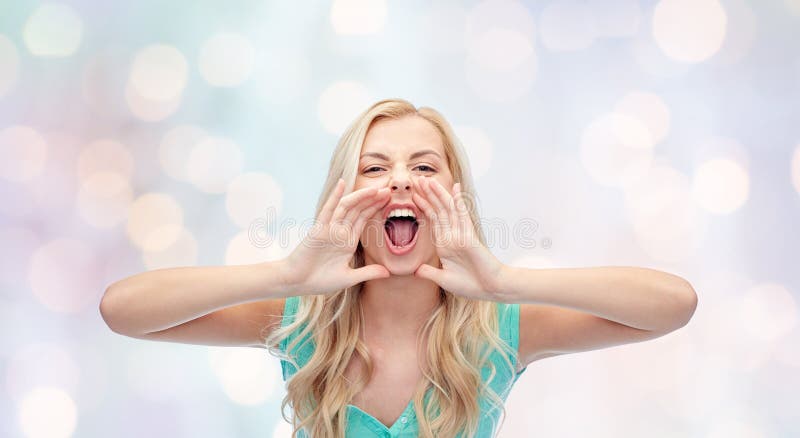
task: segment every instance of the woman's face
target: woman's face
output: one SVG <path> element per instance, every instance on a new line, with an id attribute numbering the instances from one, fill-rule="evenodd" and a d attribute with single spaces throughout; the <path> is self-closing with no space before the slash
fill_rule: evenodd
<path id="1" fill-rule="evenodd" d="M 377 212 L 368 222 L 361 236 L 366 264 L 378 263 L 384 266 L 394 275 L 412 275 L 423 262 L 438 268 L 438 259 L 434 244 L 433 228 L 424 214 L 413 201 L 412 193 L 421 191 L 416 181 L 422 176 L 435 179 L 451 193 L 454 182 L 448 166 L 440 133 L 426 120 L 416 115 L 399 119 L 382 119 L 372 125 L 367 133 L 361 152 L 355 189 L 367 187 L 388 187 L 392 195 L 384 208 Z M 403 204 L 415 214 L 416 220 L 397 218 L 387 220 L 387 215 Z M 401 209 L 398 213 L 406 215 Z"/>

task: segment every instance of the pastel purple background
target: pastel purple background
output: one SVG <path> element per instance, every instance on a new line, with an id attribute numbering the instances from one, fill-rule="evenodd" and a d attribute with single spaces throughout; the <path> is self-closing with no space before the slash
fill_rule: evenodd
<path id="1" fill-rule="evenodd" d="M 502 437 L 787 437 L 800 435 L 800 342 L 797 261 L 800 178 L 800 1 L 682 0 L 397 2 L 354 0 L 330 2 L 84 1 L 0 3 L 0 436 L 17 437 L 237 437 L 289 436 L 278 409 L 283 394 L 279 363 L 263 350 L 147 342 L 116 335 L 105 326 L 97 308 L 109 283 L 144 270 L 176 266 L 254 263 L 287 255 L 301 234 L 297 225 L 312 217 L 333 147 L 349 121 L 374 101 L 394 96 L 440 110 L 452 123 L 469 154 L 485 227 L 493 230 L 490 247 L 504 262 L 533 268 L 632 265 L 662 269 L 688 278 L 699 295 L 699 306 L 689 326 L 650 342 L 553 358 L 532 364 L 510 395 Z M 270 216 L 282 228 L 248 235 L 251 223 Z M 520 223 L 529 225 L 524 236 L 513 232 Z M 272 246 L 257 245 L 258 238 L 272 238 Z"/>

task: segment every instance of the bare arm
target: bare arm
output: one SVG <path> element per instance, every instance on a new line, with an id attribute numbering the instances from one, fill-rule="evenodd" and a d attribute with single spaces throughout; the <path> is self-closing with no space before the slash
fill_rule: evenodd
<path id="1" fill-rule="evenodd" d="M 100 304 L 100 311 L 107 325 L 115 332 L 132 336 L 159 331 L 176 326 L 223 308 L 256 301 L 283 298 L 297 294 L 297 286 L 288 276 L 284 260 L 247 265 L 168 268 L 144 272 L 115 282 L 107 288 Z"/>
<path id="2" fill-rule="evenodd" d="M 348 265 L 365 224 L 390 198 L 388 189 L 366 188 L 343 195 L 344 181 L 340 179 L 325 205 L 315 225 L 297 248 L 285 259 L 248 265 L 168 268 L 144 272 L 115 282 L 107 288 L 100 304 L 100 312 L 107 325 L 115 332 L 133 337 L 215 345 L 256 345 L 262 340 L 263 328 L 275 319 L 268 316 L 282 310 L 283 299 L 290 296 L 331 293 L 370 279 L 387 277 L 390 273 L 382 265 L 369 265 L 354 269 Z"/>

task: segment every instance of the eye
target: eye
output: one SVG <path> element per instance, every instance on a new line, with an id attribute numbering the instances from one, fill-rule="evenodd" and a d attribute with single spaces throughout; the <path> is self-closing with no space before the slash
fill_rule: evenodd
<path id="1" fill-rule="evenodd" d="M 376 166 L 371 166 L 367 168 L 366 168 L 364 172 L 365 173 L 369 173 L 378 170 L 382 170 L 380 167 Z"/>
<path id="2" fill-rule="evenodd" d="M 416 167 L 419 168 L 425 168 L 420 170 L 427 172 L 432 172 L 436 170 L 430 166 L 426 165 L 420 165 Z"/>

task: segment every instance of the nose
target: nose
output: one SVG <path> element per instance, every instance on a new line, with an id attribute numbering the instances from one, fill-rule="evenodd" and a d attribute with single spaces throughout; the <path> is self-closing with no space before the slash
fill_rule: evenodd
<path id="1" fill-rule="evenodd" d="M 390 186 L 393 193 L 405 191 L 410 191 L 412 186 L 411 175 L 407 172 L 394 172 L 391 182 Z"/>
<path id="2" fill-rule="evenodd" d="M 393 183 L 391 188 L 392 192 L 396 192 L 400 190 L 402 190 L 409 191 L 411 187 L 410 183 Z"/>

